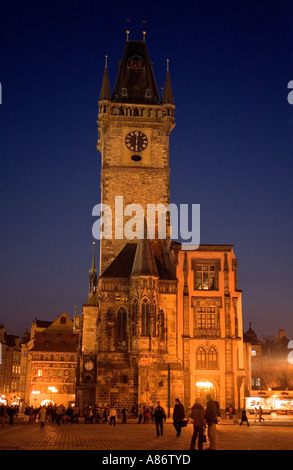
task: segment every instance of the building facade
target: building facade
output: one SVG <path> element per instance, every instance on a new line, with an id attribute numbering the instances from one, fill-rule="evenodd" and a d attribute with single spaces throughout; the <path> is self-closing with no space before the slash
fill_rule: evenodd
<path id="1" fill-rule="evenodd" d="M 49 402 L 67 407 L 70 402 L 75 403 L 75 394 L 76 372 L 78 353 L 78 343 L 79 337 L 74 328 L 74 323 L 66 313 L 62 313 L 55 321 L 43 321 L 35 319 L 32 325 L 29 338 L 21 344 L 21 359 L 20 396 L 23 404 L 36 407 Z"/>
<path id="2" fill-rule="evenodd" d="M 21 347 L 20 343 L 21 339 L 19 336 L 12 335 L 8 335 L 4 326 L 0 324 L 0 402 L 7 403 L 19 403 L 20 395 L 20 381 L 21 369 L 20 365 L 21 361 Z"/>
<path id="3" fill-rule="evenodd" d="M 170 415 L 175 398 L 179 397 L 187 407 L 192 405 L 196 395 L 211 391 L 224 409 L 230 402 L 237 408 L 243 405 L 245 389 L 249 375 L 246 347 L 243 343 L 241 293 L 237 285 L 237 263 L 232 246 L 201 246 L 196 250 L 185 251 L 180 244 L 170 239 L 170 219 L 166 218 L 166 237 L 159 238 L 159 218 L 146 219 L 146 207 L 170 204 L 170 191 L 169 136 L 175 125 L 174 113 L 175 109 L 168 65 L 163 96 L 159 95 L 150 58 L 145 41 L 132 41 L 127 37 L 114 88 L 111 95 L 106 63 L 99 102 L 98 127 L 98 149 L 101 155 L 101 204 L 112 209 L 103 213 L 104 236 L 100 242 L 100 254 L 99 273 L 96 272 L 94 257 L 91 271 L 89 299 L 83 307 L 80 331 L 80 346 L 77 373 L 77 402 L 82 406 L 91 403 L 114 406 L 119 410 L 125 406 L 129 409 L 140 403 L 155 403 L 159 399 Z M 143 215 L 137 210 L 135 229 L 128 204 L 136 204 L 143 209 Z M 144 228 L 143 236 L 138 236 L 137 225 Z M 132 223 L 133 238 L 128 227 Z"/>

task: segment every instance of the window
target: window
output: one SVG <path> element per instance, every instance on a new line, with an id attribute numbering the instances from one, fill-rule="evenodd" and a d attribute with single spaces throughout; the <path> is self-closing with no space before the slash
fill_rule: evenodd
<path id="1" fill-rule="evenodd" d="M 196 324 L 197 329 L 215 329 L 216 327 L 216 320 L 215 307 L 198 307 L 197 310 L 197 326 Z"/>
<path id="2" fill-rule="evenodd" d="M 144 61 L 141 57 L 137 56 L 132 56 L 128 61 L 127 65 L 131 68 L 144 68 Z"/>
<path id="3" fill-rule="evenodd" d="M 215 280 L 216 270 L 214 265 L 202 265 L 198 264 L 196 266 L 195 285 L 195 289 L 198 290 L 212 290 L 216 289 L 215 282 Z"/>
<path id="4" fill-rule="evenodd" d="M 206 367 L 206 352 L 204 348 L 202 347 L 200 347 L 197 352 L 196 357 L 196 368 L 199 369 L 205 369 Z"/>
<path id="5" fill-rule="evenodd" d="M 215 348 L 213 347 L 211 347 L 208 352 L 208 369 L 213 369 L 217 368 L 217 352 Z"/>
<path id="6" fill-rule="evenodd" d="M 120 343 L 126 341 L 126 334 L 127 316 L 126 311 L 122 308 L 120 308 L 117 313 L 117 324 L 116 322 L 117 330 L 117 341 Z"/>
<path id="7" fill-rule="evenodd" d="M 138 314 L 138 302 L 135 298 L 132 304 L 132 334 L 133 336 L 137 336 L 137 332 Z"/>
<path id="8" fill-rule="evenodd" d="M 66 324 L 66 317 L 61 317 L 60 320 L 60 324 Z"/>
<path id="9" fill-rule="evenodd" d="M 121 96 L 123 97 L 127 97 L 127 93 L 128 95 L 127 90 L 126 88 L 122 88 L 121 91 Z"/>
<path id="10" fill-rule="evenodd" d="M 149 302 L 146 298 L 142 300 L 141 309 L 142 327 L 141 332 L 142 336 L 150 336 L 150 304 Z"/>

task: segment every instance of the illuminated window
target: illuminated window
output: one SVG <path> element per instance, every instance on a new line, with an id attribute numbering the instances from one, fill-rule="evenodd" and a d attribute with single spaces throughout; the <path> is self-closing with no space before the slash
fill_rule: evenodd
<path id="1" fill-rule="evenodd" d="M 216 288 L 215 285 L 215 277 L 216 273 L 215 266 L 213 265 L 197 265 L 196 267 L 195 282 L 195 289 L 200 290 L 213 290 Z"/>
<path id="2" fill-rule="evenodd" d="M 38 377 L 41 377 L 43 374 L 43 370 L 42 369 L 38 369 L 37 374 Z"/>

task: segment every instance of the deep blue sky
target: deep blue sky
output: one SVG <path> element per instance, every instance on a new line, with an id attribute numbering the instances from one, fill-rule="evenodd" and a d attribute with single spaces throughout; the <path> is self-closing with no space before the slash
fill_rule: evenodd
<path id="1" fill-rule="evenodd" d="M 100 157 L 96 147 L 98 102 L 106 53 L 112 91 L 126 38 L 125 30 L 130 29 L 130 39 L 142 39 L 142 29 L 146 30 L 146 39 L 159 90 L 165 82 L 166 59 L 170 59 L 170 71 L 176 110 L 176 126 L 170 137 L 171 202 L 201 204 L 201 244 L 233 244 L 238 261 L 239 288 L 243 290 L 243 322 L 246 330 L 250 322 L 259 336 L 277 334 L 280 328 L 286 329 L 287 338 L 292 338 L 293 186 L 292 182 L 293 108 L 287 101 L 287 84 L 293 77 L 292 9 L 287 1 L 209 0 L 183 2 L 46 1 L 12 1 L 0 2 L 0 80 L 2 87 L 0 156 L 1 160 L 1 229 L 0 318 L 9 334 L 21 334 L 34 319 L 53 320 L 64 311 L 72 317 L 76 306 L 79 314 L 88 296 L 88 272 L 91 265 L 93 208 L 100 200 Z"/>

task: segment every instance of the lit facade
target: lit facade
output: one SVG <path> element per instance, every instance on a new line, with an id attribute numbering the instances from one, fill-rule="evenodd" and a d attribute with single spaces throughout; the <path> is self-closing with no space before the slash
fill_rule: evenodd
<path id="1" fill-rule="evenodd" d="M 102 239 L 100 245 L 99 277 L 96 272 L 94 258 L 90 276 L 90 289 L 88 302 L 83 306 L 80 347 L 77 374 L 77 401 L 81 406 L 96 403 L 101 406 L 108 404 L 120 410 L 125 406 L 129 409 L 134 405 L 160 402 L 170 414 L 177 396 L 183 401 L 186 407 L 191 406 L 196 395 L 211 391 L 224 409 L 230 403 L 237 408 L 244 405 L 244 391 L 250 376 L 246 347 L 243 343 L 241 294 L 237 286 L 237 261 L 231 246 L 200 246 L 198 250 L 184 251 L 180 244 L 171 241 L 169 223 L 167 219 L 165 240 L 158 237 L 128 240 L 123 234 L 117 238 L 116 226 L 111 225 L 111 236 Z M 128 222 L 131 214 L 125 214 L 125 205 L 135 203 L 146 209 L 147 204 L 170 204 L 169 136 L 175 125 L 174 113 L 175 109 L 168 66 L 163 95 L 159 95 L 145 41 L 131 41 L 127 38 L 114 89 L 111 96 L 106 63 L 99 102 L 98 131 L 98 149 L 101 155 L 101 202 L 114 210 L 103 222 L 117 220 L 116 196 L 122 196 L 122 226 Z M 157 235 L 158 223 L 154 221 L 154 227 L 146 227 Z"/>
<path id="2" fill-rule="evenodd" d="M 73 321 L 69 318 L 67 314 L 63 313 L 55 321 L 49 322 L 35 320 L 32 326 L 30 338 L 27 342 L 22 344 L 21 363 L 21 369 L 22 373 L 21 382 L 21 397 L 25 405 L 35 406 L 39 406 L 43 403 L 51 402 L 60 405 L 62 404 L 67 407 L 69 403 L 74 403 L 75 399 L 75 384 L 78 344 L 79 335 L 75 333 L 73 326 Z"/>

